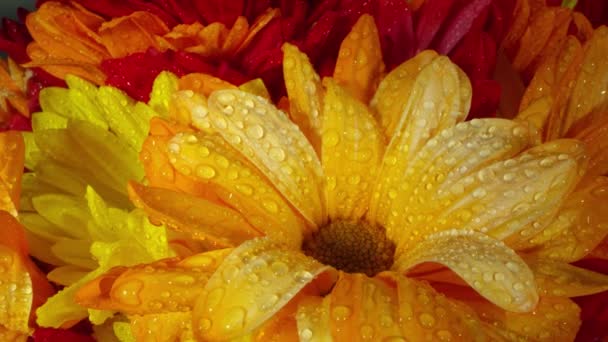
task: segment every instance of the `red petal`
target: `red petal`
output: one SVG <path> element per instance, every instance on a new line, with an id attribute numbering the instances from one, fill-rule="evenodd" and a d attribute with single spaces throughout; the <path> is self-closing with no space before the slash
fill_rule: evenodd
<path id="1" fill-rule="evenodd" d="M 575 9 L 583 13 L 590 21 L 593 25 L 595 27 L 602 25 L 608 25 L 608 4 L 606 1 L 590 0 L 579 0 Z"/>
<path id="2" fill-rule="evenodd" d="M 417 52 L 427 49 L 430 45 L 433 39 L 438 32 L 447 17 L 454 2 L 454 0 L 429 0 L 424 2 L 424 3 L 417 13 L 416 37 L 417 41 Z"/>
<path id="3" fill-rule="evenodd" d="M 498 82 L 491 80 L 472 80 L 472 99 L 471 108 L 467 119 L 487 117 L 494 117 L 500 101 L 501 88 Z"/>
<path id="4" fill-rule="evenodd" d="M 87 335 L 79 334 L 70 330 L 66 330 L 49 328 L 37 328 L 34 333 L 32 337 L 33 337 L 34 342 L 95 342 L 95 339 L 92 337 Z"/>
<path id="5" fill-rule="evenodd" d="M 14 113 L 9 121 L 8 126 L 8 130 L 25 131 L 31 131 L 32 129 L 31 123 L 29 119 L 21 115 L 15 114 Z"/>
<path id="6" fill-rule="evenodd" d="M 375 20 L 379 32 L 384 61 L 390 70 L 410 58 L 415 54 L 416 46 L 416 38 L 414 32 L 412 14 L 405 0 L 383 0 L 378 2 L 375 16 Z"/>
<path id="7" fill-rule="evenodd" d="M 486 10 L 492 1 L 493 0 L 473 0 L 461 9 L 449 22 L 445 27 L 443 34 L 436 47 L 436 50 L 441 54 L 449 54 L 456 45 L 473 26 L 474 23 L 478 16 Z"/>
<path id="8" fill-rule="evenodd" d="M 229 27 L 231 27 L 238 17 L 244 13 L 245 7 L 245 0 L 231 0 L 229 1 L 194 1 L 194 5 L 200 15 L 207 24 L 215 22 L 220 22 Z"/>

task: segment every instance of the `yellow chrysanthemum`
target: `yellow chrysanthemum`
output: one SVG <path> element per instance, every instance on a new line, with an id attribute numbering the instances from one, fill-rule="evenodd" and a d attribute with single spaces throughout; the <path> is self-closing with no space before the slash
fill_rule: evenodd
<path id="1" fill-rule="evenodd" d="M 25 164 L 32 172 L 24 175 L 20 220 L 26 227 L 32 256 L 55 267 L 48 275 L 49 280 L 66 287 L 37 310 L 37 322 L 40 326 L 67 327 L 88 316 L 93 323 L 100 324 L 113 315 L 112 312 L 88 310 L 76 304 L 73 299 L 74 293 L 84 284 L 115 266 L 134 265 L 173 256 L 164 228 L 153 226 L 141 210 L 134 210 L 127 196 L 127 181 L 143 178 L 143 169 L 137 158 L 151 118 L 158 114 L 148 105 L 134 101 L 118 90 L 110 87 L 97 87 L 77 77 L 67 77 L 69 89 L 49 87 L 41 91 L 40 100 L 42 111 L 33 116 L 33 133 L 24 133 L 26 139 Z"/>
<path id="2" fill-rule="evenodd" d="M 81 288 L 77 295 L 78 302 L 90 308 L 117 310 L 130 317 L 129 339 L 162 338 L 169 340 L 228 340 L 377 340 L 573 340 L 580 324 L 578 308 L 568 297 L 607 290 L 608 278 L 538 254 L 518 253 L 513 249 L 543 235 L 586 170 L 587 156 L 580 140 L 557 140 L 535 146 L 535 135 L 529 124 L 501 119 L 463 121 L 469 109 L 471 90 L 467 76 L 445 57 L 426 50 L 385 76 L 374 21 L 364 14 L 342 44 L 334 76 L 321 81 L 304 54 L 291 45 L 284 46 L 284 72 L 289 98 L 289 116 L 265 98 L 237 89 L 216 90 L 209 95 L 184 89 L 173 94 L 167 120 L 154 119 L 141 155 L 149 185 L 132 182 L 129 189 L 132 200 L 154 220 L 190 234 L 214 250 L 192 256 L 112 270 Z"/>

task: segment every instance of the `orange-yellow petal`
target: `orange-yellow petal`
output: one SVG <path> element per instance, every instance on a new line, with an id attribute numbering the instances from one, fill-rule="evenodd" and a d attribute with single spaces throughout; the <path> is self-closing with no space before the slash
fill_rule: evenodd
<path id="1" fill-rule="evenodd" d="M 574 266 L 565 262 L 546 258 L 526 257 L 526 262 L 534 274 L 538 289 L 541 296 L 571 297 L 584 296 L 593 294 L 608 290 L 608 275 L 598 273 Z"/>
<path id="2" fill-rule="evenodd" d="M 286 43 L 282 48 L 284 54 L 283 71 L 287 91 L 289 98 L 289 114 L 293 122 L 295 122 L 306 136 L 317 152 L 320 151 L 322 116 L 321 112 L 323 104 L 323 98 L 324 92 L 319 76 L 310 62 L 307 55 L 298 50 L 296 46 Z"/>
<path id="3" fill-rule="evenodd" d="M 520 41 L 520 47 L 513 59 L 513 67 L 520 72 L 524 71 L 532 62 L 535 57 L 540 53 L 547 43 L 552 32 L 554 25 L 556 14 L 556 10 L 548 8 L 543 8 L 543 9 L 533 14 L 527 28 Z"/>
<path id="4" fill-rule="evenodd" d="M 208 281 L 201 295 L 196 302 L 193 314 L 195 336 L 203 340 L 217 340 L 234 338 L 249 333 L 270 318 L 317 276 L 325 272 L 331 272 L 331 268 L 320 263 L 296 250 L 290 250 L 265 237 L 244 242 L 228 256 Z"/>
<path id="5" fill-rule="evenodd" d="M 608 153 L 605 152 L 608 150 L 608 110 L 601 112 L 594 112 L 584 117 L 575 124 L 568 133 L 568 136 L 581 140 L 585 145 L 589 158 L 589 164 L 585 176 L 586 180 L 591 180 L 600 175 L 608 175 Z"/>
<path id="6" fill-rule="evenodd" d="M 520 246 L 531 250 L 530 253 L 542 257 L 568 262 L 574 262 L 589 254 L 608 234 L 608 212 L 602 208 L 608 208 L 608 177 L 598 177 L 595 181 L 587 183 L 568 196 L 556 215 L 542 231 L 530 238 L 527 244 Z"/>
<path id="7" fill-rule="evenodd" d="M 262 79 L 261 78 L 257 78 L 246 82 L 237 87 L 241 90 L 249 93 L 255 95 L 262 97 L 268 100 L 271 100 L 271 96 Z"/>
<path id="8" fill-rule="evenodd" d="M 368 277 L 360 273 L 353 274 L 345 273 L 340 273 L 340 277 L 329 295 L 329 324 L 331 334 L 334 340 L 339 341 L 375 340 L 380 341 L 391 338 L 400 337 L 402 333 L 399 326 L 401 319 L 398 312 L 398 304 L 397 291 L 380 279 Z M 313 331 L 313 335 L 322 333 L 319 331 Z"/>
<path id="9" fill-rule="evenodd" d="M 178 84 L 179 90 L 191 90 L 196 93 L 201 94 L 205 96 L 209 96 L 213 92 L 217 90 L 226 89 L 233 89 L 237 87 L 225 81 L 213 76 L 207 74 L 199 73 L 192 73 L 181 77 Z"/>
<path id="10" fill-rule="evenodd" d="M 370 103 L 370 107 L 376 111 L 378 116 L 378 120 L 385 136 L 390 139 L 393 135 L 406 108 L 411 91 L 415 81 L 418 75 L 424 67 L 433 61 L 438 56 L 436 52 L 431 50 L 426 50 L 418 54 L 414 57 L 404 62 L 385 76 L 379 84 L 377 89 Z"/>
<path id="11" fill-rule="evenodd" d="M 160 188 L 143 186 L 135 182 L 129 182 L 129 196 L 135 205 L 145 210 L 153 221 L 162 223 L 175 230 L 188 233 L 195 239 L 207 240 L 209 244 L 222 247 L 229 246 L 234 246 L 244 241 L 260 235 L 258 231 L 249 225 L 243 216 L 229 207 L 201 198 Z"/>
<path id="12" fill-rule="evenodd" d="M 479 233 L 454 229 L 435 234 L 418 243 L 416 247 L 397 256 L 393 268 L 397 271 L 404 272 L 416 265 L 426 262 L 432 262 L 444 265 L 457 274 L 482 296 L 503 309 L 516 312 L 527 312 L 532 310 L 538 301 L 538 296 L 534 281 L 533 274 L 523 260 L 511 249 L 499 241 Z"/>
<path id="13" fill-rule="evenodd" d="M 76 293 L 74 298 L 76 302 L 88 308 L 107 310 L 119 310 L 125 314 L 150 314 L 188 311 L 192 309 L 196 300 L 200 295 L 207 281 L 230 252 L 230 248 L 198 254 L 181 260 L 173 259 L 167 259 L 148 264 L 144 264 L 130 267 L 116 267 L 83 285 Z"/>
<path id="14" fill-rule="evenodd" d="M 372 16 L 368 14 L 363 14 L 358 20 L 341 44 L 333 76 L 338 83 L 350 92 L 352 96 L 365 104 L 369 103 L 385 71 L 385 66 L 383 62 L 379 36 L 377 27 Z"/>
<path id="15" fill-rule="evenodd" d="M 369 109 L 331 79 L 326 79 L 327 92 L 323 109 L 322 126 L 322 165 L 327 180 L 326 191 L 327 209 L 330 219 L 360 219 L 368 209 L 370 197 L 384 150 L 384 140 Z"/>
<path id="16" fill-rule="evenodd" d="M 160 342 L 187 341 L 194 341 L 192 326 L 192 314 L 189 310 L 185 312 L 173 312 L 156 314 L 136 315 L 129 316 L 131 332 L 136 341 L 156 341 Z"/>
<path id="17" fill-rule="evenodd" d="M 20 133 L 13 131 L 9 131 L 0 133 L 0 210 L 4 210 L 16 217 L 19 208 L 21 185 L 21 181 L 24 165 L 24 150 L 25 148 L 23 139 Z"/>
<path id="18" fill-rule="evenodd" d="M 480 216 L 479 222 L 470 221 L 472 207 L 482 203 L 478 201 L 470 202 L 465 210 L 458 211 L 454 208 L 465 203 L 459 200 L 466 195 L 473 201 L 472 190 L 466 192 L 462 184 L 466 178 L 468 184 L 482 184 L 492 182 L 499 184 L 500 180 L 487 170 L 488 166 L 514 156 L 530 144 L 530 134 L 526 126 L 505 119 L 483 119 L 464 122 L 442 132 L 428 141 L 411 161 L 404 161 L 396 155 L 385 157 L 381 181 L 384 187 L 382 194 L 374 195 L 369 216 L 385 227 L 389 237 L 404 249 L 414 245 L 415 241 L 434 231 L 467 225 L 472 229 L 481 229 L 483 225 L 474 227 L 474 223 L 485 224 L 494 219 L 496 215 Z M 515 175 L 508 175 L 507 180 L 513 179 Z"/>
<path id="19" fill-rule="evenodd" d="M 528 21 L 530 16 L 530 5 L 528 0 L 517 0 L 514 10 L 513 17 L 514 18 L 509 30 L 502 43 L 502 46 L 509 51 L 512 51 L 517 48 L 519 40 L 526 30 L 528 25 Z"/>
<path id="20" fill-rule="evenodd" d="M 161 51 L 167 48 L 159 44 L 157 37 L 166 34 L 169 30 L 163 21 L 155 15 L 149 12 L 142 11 L 132 12 L 129 16 L 118 17 L 102 24 L 99 30 L 99 34 L 104 46 L 105 46 L 113 58 L 118 58 L 126 56 L 133 53 L 146 51 L 149 47 Z"/>
<path id="21" fill-rule="evenodd" d="M 313 342 L 331 342 L 333 341 L 330 328 L 330 296 L 321 297 L 317 296 L 311 296 L 303 298 L 299 303 L 296 316 L 298 337 L 302 340 Z"/>
<path id="22" fill-rule="evenodd" d="M 608 63 L 603 63 L 608 52 L 608 27 L 601 26 L 595 30 L 593 35 L 589 41 L 585 44 L 584 49 L 585 55 L 580 70 L 570 97 L 561 132 L 564 134 L 571 126 L 575 122 L 592 111 L 604 111 L 608 110 L 608 73 Z"/>
<path id="23" fill-rule="evenodd" d="M 181 173 L 189 175 L 210 188 L 219 199 L 223 203 L 239 212 L 255 229 L 276 240 L 281 241 L 295 248 L 299 247 L 302 240 L 303 232 L 306 228 L 302 220 L 278 192 L 252 164 L 242 157 L 241 153 L 233 149 L 220 135 L 197 133 L 181 133 L 174 136 L 169 142 L 169 159 L 173 167 Z"/>
<path id="24" fill-rule="evenodd" d="M 245 39 L 239 47 L 235 54 L 237 54 L 246 48 L 252 41 L 259 32 L 270 22 L 281 15 L 280 9 L 276 8 L 268 8 L 263 14 L 258 16 L 255 21 L 251 26 L 247 35 Z"/>
<path id="25" fill-rule="evenodd" d="M 386 271 L 379 276 L 392 282 L 397 291 L 398 309 L 398 314 L 402 335 L 410 340 L 417 341 L 425 339 L 443 341 L 468 341 L 483 340 L 484 334 L 481 323 L 473 311 L 465 305 L 449 299 L 435 290 L 426 282 L 407 278 L 401 275 Z"/>
<path id="26" fill-rule="evenodd" d="M 313 148 L 298 127 L 284 114 L 265 99 L 245 92 L 233 90 L 221 90 L 213 93 L 208 99 L 209 113 L 205 116 L 210 126 L 210 130 L 216 132 L 236 150 L 249 160 L 302 215 L 312 225 L 321 225 L 326 219 L 322 187 L 323 175 L 320 162 Z"/>

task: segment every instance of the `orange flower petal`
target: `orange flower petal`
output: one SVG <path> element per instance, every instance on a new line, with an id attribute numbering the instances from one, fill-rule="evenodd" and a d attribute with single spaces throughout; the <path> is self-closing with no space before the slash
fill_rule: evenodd
<path id="1" fill-rule="evenodd" d="M 136 341 L 194 341 L 192 326 L 192 314 L 189 310 L 185 312 L 175 312 L 155 314 L 137 315 L 129 316 L 130 322 L 131 332 Z"/>
<path id="2" fill-rule="evenodd" d="M 238 54 L 248 46 L 259 32 L 271 21 L 281 15 L 280 9 L 276 8 L 269 8 L 263 14 L 258 16 L 253 24 L 252 24 L 246 37 L 242 43 L 239 47 L 235 54 Z"/>
<path id="3" fill-rule="evenodd" d="M 226 206 L 201 198 L 160 188 L 147 187 L 134 182 L 129 182 L 129 196 L 135 205 L 145 210 L 151 220 L 162 223 L 175 230 L 191 234 L 193 238 L 205 240 L 212 246 L 224 247 L 237 245 L 244 241 L 260 235 L 261 234 L 248 224 L 244 217 L 234 210 Z"/>
<path id="4" fill-rule="evenodd" d="M 0 296 L 3 302 L 0 306 L 0 330 L 2 325 L 9 330 L 25 333 L 29 332 L 29 323 L 36 308 L 44 302 L 54 291 L 44 275 L 29 258 L 24 229 L 15 218 L 5 211 L 0 210 L 0 257 Z"/>
<path id="5" fill-rule="evenodd" d="M 246 18 L 239 16 L 230 30 L 227 37 L 225 38 L 221 47 L 222 54 L 226 56 L 234 55 L 239 47 L 241 46 L 247 37 L 249 29 L 249 26 Z"/>
<path id="6" fill-rule="evenodd" d="M 545 45 L 539 52 L 537 56 L 533 60 L 527 70 L 538 70 L 538 68 L 548 56 L 555 54 L 557 50 L 561 47 L 562 43 L 567 35 L 572 19 L 572 13 L 570 9 L 557 7 L 555 8 L 549 8 L 555 12 L 555 17 L 553 23 L 553 28 Z"/>
<path id="7" fill-rule="evenodd" d="M 173 137 L 169 143 L 169 160 L 178 172 L 190 175 L 199 182 L 207 184 L 223 203 L 239 212 L 254 227 L 259 231 L 272 238 L 285 243 L 296 248 L 300 247 L 305 226 L 303 222 L 275 188 L 265 178 L 262 174 L 237 151 L 232 148 L 223 138 L 218 135 L 198 133 L 198 134 L 182 133 Z"/>
<path id="8" fill-rule="evenodd" d="M 604 112 L 595 112 L 586 116 L 576 124 L 568 135 L 580 140 L 585 144 L 589 158 L 589 163 L 586 174 L 586 179 L 594 179 L 596 176 L 608 174 L 608 153 L 605 152 L 608 150 L 608 111 Z"/>
<path id="9" fill-rule="evenodd" d="M 585 15 L 579 12 L 573 12 L 572 17 L 573 15 L 573 21 L 577 29 L 577 37 L 580 41 L 585 42 L 592 37 L 594 31 L 593 26 L 590 22 Z"/>
<path id="10" fill-rule="evenodd" d="M 393 135 L 406 108 L 411 91 L 418 75 L 424 67 L 433 61 L 438 56 L 436 52 L 431 50 L 426 50 L 418 54 L 413 58 L 406 61 L 393 70 L 384 77 L 380 83 L 370 103 L 371 108 L 377 111 L 379 123 L 386 137 L 390 139 Z"/>
<path id="11" fill-rule="evenodd" d="M 573 297 L 590 295 L 608 290 L 608 275 L 594 272 L 571 265 L 565 262 L 544 258 L 537 258 L 529 257 L 525 259 L 534 274 L 538 289 L 541 296 Z"/>
<path id="12" fill-rule="evenodd" d="M 396 285 L 398 304 L 398 314 L 402 335 L 413 341 L 428 339 L 450 341 L 466 341 L 483 340 L 484 334 L 481 324 L 473 311 L 466 306 L 450 300 L 435 290 L 426 282 L 409 279 L 403 276 L 391 272 L 381 273 L 380 277 L 385 278 Z"/>
<path id="13" fill-rule="evenodd" d="M 365 340 L 381 341 L 388 338 L 401 336 L 401 331 L 399 325 L 403 318 L 399 317 L 397 291 L 380 279 L 370 278 L 361 273 L 354 274 L 342 273 L 329 295 L 329 324 L 332 337 L 336 340 L 350 341 Z M 315 330 L 311 330 L 313 336 L 324 333 L 317 330 L 322 326 L 317 326 Z"/>
<path id="14" fill-rule="evenodd" d="M 310 296 L 304 298 L 299 302 L 296 316 L 298 337 L 302 340 L 307 340 L 313 342 L 329 342 L 333 341 L 330 328 L 330 296 L 321 297 L 317 296 Z"/>
<path id="15" fill-rule="evenodd" d="M 153 48 L 163 51 L 163 46 L 161 46 L 156 38 L 169 32 L 168 28 L 162 20 L 152 13 L 142 11 L 138 11 L 126 16 L 115 18 L 108 22 L 103 23 L 99 30 L 99 34 L 103 43 L 113 58 L 118 58 L 126 56 L 133 53 L 145 51 L 149 48 Z"/>
<path id="16" fill-rule="evenodd" d="M 570 128 L 572 124 L 586 115 L 594 111 L 608 111 L 608 74 L 608 63 L 603 63 L 608 53 L 608 27 L 602 26 L 595 30 L 594 34 L 584 47 L 585 55 L 577 78 L 569 100 L 568 106 L 561 132 L 563 134 Z"/>
<path id="17" fill-rule="evenodd" d="M 207 97 L 213 92 L 217 90 L 228 89 L 236 89 L 236 86 L 229 83 L 216 77 L 207 74 L 197 73 L 191 73 L 180 78 L 178 85 L 178 90 L 190 90 L 195 93 L 203 95 Z"/>
<path id="18" fill-rule="evenodd" d="M 283 71 L 287 91 L 289 98 L 289 114 L 292 121 L 297 124 L 302 131 L 318 153 L 320 151 L 321 129 L 321 112 L 324 93 L 319 76 L 310 62 L 306 54 L 300 52 L 296 46 L 286 43 L 282 48 L 284 54 Z"/>
<path id="19" fill-rule="evenodd" d="M 338 219 L 360 219 L 367 211 L 373 188 L 384 151 L 384 140 L 369 109 L 331 79 L 326 79 L 327 92 L 323 109 L 322 126 L 322 163 L 327 182 L 326 191 L 327 210 L 331 220 Z"/>
<path id="20" fill-rule="evenodd" d="M 543 8 L 539 12 L 534 13 L 527 28 L 520 41 L 519 48 L 513 59 L 513 67 L 520 72 L 525 70 L 530 64 L 536 56 L 540 53 L 547 43 L 553 29 L 556 15 L 555 11 L 549 8 Z"/>
<path id="21" fill-rule="evenodd" d="M 404 272 L 416 265 L 426 262 L 434 262 L 448 267 L 457 274 L 481 295 L 503 309 L 516 312 L 524 312 L 531 311 L 539 300 L 532 273 L 522 259 L 512 250 L 501 242 L 479 233 L 454 229 L 450 231 L 435 234 L 418 243 L 415 248 L 397 255 L 393 268 L 397 271 Z M 472 250 L 476 253 L 463 253 L 468 250 Z"/>
<path id="22" fill-rule="evenodd" d="M 608 213 L 605 209 L 608 205 L 608 177 L 598 177 L 595 181 L 584 184 L 568 197 L 560 208 L 556 217 L 544 228 L 542 232 L 530 238 L 529 245 L 521 246 L 528 248 L 533 247 L 531 253 L 538 256 L 569 262 L 577 261 L 585 256 L 603 240 L 608 234 Z"/>
<path id="23" fill-rule="evenodd" d="M 531 10 L 530 5 L 528 0 L 517 0 L 514 10 L 513 16 L 514 20 L 507 34 L 503 40 L 502 44 L 509 52 L 513 51 L 517 48 L 519 40 L 524 34 L 527 28 Z"/>
<path id="24" fill-rule="evenodd" d="M 75 296 L 75 301 L 81 305 L 91 308 L 105 310 L 118 310 L 126 314 L 150 314 L 188 311 L 192 309 L 195 302 L 203 290 L 204 285 L 231 250 L 227 249 L 213 251 L 195 255 L 181 261 L 174 259 L 161 260 L 153 263 L 128 267 L 116 267 L 84 285 L 79 289 Z"/>
<path id="25" fill-rule="evenodd" d="M 342 42 L 336 63 L 333 78 L 341 85 L 350 92 L 352 96 L 366 104 L 370 101 L 385 71 L 385 66 L 383 62 L 378 31 L 372 16 L 368 14 L 364 14 L 358 20 L 353 27 L 351 31 Z"/>
<path id="26" fill-rule="evenodd" d="M 233 251 L 224 261 L 208 281 L 201 296 L 197 299 L 193 313 L 195 336 L 203 340 L 224 340 L 244 335 L 254 330 L 282 308 L 308 284 L 314 281 L 315 277 L 325 272 L 333 273 L 331 268 L 323 265 L 299 252 L 284 247 L 265 237 L 245 242 Z"/>
<path id="27" fill-rule="evenodd" d="M 19 132 L 10 131 L 0 133 L 0 210 L 4 210 L 10 212 L 13 216 L 17 216 L 17 212 L 19 206 L 21 187 L 21 178 L 23 173 L 24 163 L 24 152 L 25 148 L 22 136 Z"/>

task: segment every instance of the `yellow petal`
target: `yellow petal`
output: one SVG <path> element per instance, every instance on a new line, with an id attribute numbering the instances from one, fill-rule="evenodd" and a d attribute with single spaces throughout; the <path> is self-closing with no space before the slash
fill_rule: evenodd
<path id="1" fill-rule="evenodd" d="M 455 301 L 450 300 L 431 287 L 428 283 L 407 278 L 398 274 L 386 271 L 379 276 L 393 283 L 397 290 L 398 314 L 402 335 L 410 340 L 416 341 L 426 339 L 442 341 L 471 341 L 484 340 L 484 335 L 478 318 L 470 308 Z"/>
<path id="2" fill-rule="evenodd" d="M 351 93 L 352 96 L 365 104 L 369 103 L 385 71 L 385 66 L 383 62 L 378 31 L 373 17 L 368 14 L 363 14 L 358 20 L 341 44 L 333 76 L 336 81 Z"/>
<path id="3" fill-rule="evenodd" d="M 546 296 L 569 297 L 585 296 L 608 290 L 608 275 L 598 273 L 574 266 L 562 261 L 553 260 L 545 258 L 527 257 L 525 259 L 534 274 L 540 294 Z"/>
<path id="4" fill-rule="evenodd" d="M 327 92 L 323 109 L 322 126 L 322 164 L 327 180 L 326 191 L 327 209 L 330 219 L 360 219 L 367 211 L 373 186 L 384 150 L 383 138 L 368 107 L 352 97 L 348 92 L 332 80 L 326 79 Z"/>
<path id="5" fill-rule="evenodd" d="M 263 98 L 240 91 L 228 90 L 221 90 L 213 93 L 208 99 L 210 124 L 212 129 L 218 133 L 235 149 L 239 151 L 268 178 L 281 193 L 311 224 L 319 226 L 326 220 L 322 188 L 323 174 L 320 163 L 313 148 L 299 129 L 288 117 Z"/>
<path id="6" fill-rule="evenodd" d="M 608 235 L 608 212 L 602 209 L 608 206 L 608 177 L 598 177 L 595 181 L 588 184 L 584 187 L 578 189 L 567 197 L 563 205 L 559 208 L 559 212 L 542 231 L 529 239 L 528 243 L 520 245 L 522 248 L 531 249 L 531 253 L 538 256 L 569 262 L 577 261 L 589 253 Z"/>
<path id="7" fill-rule="evenodd" d="M 169 142 L 169 159 L 176 170 L 184 174 L 188 174 L 195 179 L 205 184 L 214 191 L 221 201 L 237 211 L 254 227 L 259 231 L 272 238 L 299 249 L 305 227 L 302 221 L 289 205 L 257 169 L 246 160 L 223 139 L 218 135 L 181 133 L 174 136 Z"/>
<path id="8" fill-rule="evenodd" d="M 222 247 L 237 245 L 246 240 L 259 236 L 258 232 L 248 224 L 239 213 L 229 208 L 205 199 L 160 188 L 147 187 L 131 181 L 129 185 L 130 197 L 135 205 L 145 210 L 152 220 L 160 222 L 175 230 L 190 233 L 194 239 L 208 240 L 211 245 L 215 244 Z"/>
<path id="9" fill-rule="evenodd" d="M 180 78 L 179 83 L 179 90 L 190 90 L 201 95 L 208 96 L 214 91 L 222 89 L 232 89 L 237 87 L 221 79 L 207 74 L 199 73 L 192 73 L 184 76 Z"/>
<path id="10" fill-rule="evenodd" d="M 204 340 L 216 340 L 234 338 L 250 332 L 272 316 L 317 276 L 325 272 L 331 272 L 331 268 L 320 264 L 313 259 L 297 251 L 287 249 L 266 238 L 260 238 L 243 243 L 228 256 L 208 281 L 201 296 L 197 299 L 193 314 L 194 330 L 197 337 Z"/>
<path id="11" fill-rule="evenodd" d="M 401 333 L 399 325 L 401 318 L 398 312 L 398 304 L 397 291 L 393 288 L 379 279 L 371 278 L 359 273 L 355 274 L 340 273 L 340 277 L 329 295 L 330 301 L 329 305 L 331 334 L 336 341 L 375 340 L 380 341 L 394 337 L 400 337 Z M 320 332 L 313 331 L 313 335 Z"/>
<path id="12" fill-rule="evenodd" d="M 152 91 L 150 94 L 150 100 L 148 104 L 154 111 L 164 118 L 168 117 L 169 103 L 172 96 L 178 89 L 178 82 L 179 80 L 177 76 L 167 71 L 163 71 L 154 80 Z"/>
<path id="13" fill-rule="evenodd" d="M 238 88 L 241 90 L 255 95 L 260 96 L 268 100 L 272 100 L 268 90 L 265 85 L 263 80 L 260 77 L 255 79 L 251 80 L 242 84 Z"/>
<path id="14" fill-rule="evenodd" d="M 511 249 L 499 241 L 479 233 L 454 229 L 435 234 L 418 243 L 415 248 L 397 256 L 392 269 L 403 272 L 422 262 L 432 262 L 444 265 L 457 274 L 482 296 L 503 309 L 516 312 L 527 312 L 532 310 L 538 301 L 538 296 L 532 272 L 521 258 Z"/>
<path id="15" fill-rule="evenodd" d="M 68 286 L 76 282 L 85 276 L 90 270 L 82 268 L 77 266 L 67 265 L 68 266 L 57 267 L 47 274 L 48 279 L 53 282 L 60 285 Z"/>
<path id="16" fill-rule="evenodd" d="M 330 328 L 330 296 L 323 297 L 311 296 L 303 298 L 299 303 L 296 316 L 297 322 L 298 335 L 301 341 L 302 340 L 313 342 L 331 342 L 333 341 Z"/>
<path id="17" fill-rule="evenodd" d="M 453 196 L 461 197 L 465 195 L 464 189 L 455 186 L 457 182 L 467 178 L 469 183 L 481 182 L 478 176 L 485 181 L 492 179 L 491 174 L 481 172 L 487 166 L 515 155 L 530 144 L 530 134 L 526 126 L 505 119 L 485 119 L 465 122 L 445 130 L 427 142 L 411 161 L 404 160 L 397 154 L 385 156 L 379 188 L 381 192 L 373 194 L 369 218 L 383 225 L 386 229 L 388 237 L 397 242 L 405 249 L 428 232 L 432 232 L 435 227 L 441 224 L 446 229 L 466 224 L 473 224 L 470 220 L 470 216 L 454 221 L 440 220 L 440 215 L 452 213 L 448 208 L 459 203 Z"/>
<path id="18" fill-rule="evenodd" d="M 370 107 L 376 111 L 378 115 L 378 120 L 383 132 L 388 139 L 392 137 L 408 102 L 412 88 L 417 77 L 421 70 L 438 56 L 436 52 L 431 50 L 426 50 L 421 52 L 414 57 L 404 62 L 389 73 L 381 81 L 370 103 Z"/>
<path id="19" fill-rule="evenodd" d="M 314 146 L 316 151 L 320 151 L 321 128 L 322 122 L 321 113 L 321 109 L 323 105 L 323 90 L 319 76 L 310 62 L 306 54 L 299 51 L 297 47 L 286 42 L 282 48 L 284 54 L 283 71 L 286 87 L 289 99 L 290 109 L 289 113 L 292 121 L 296 123 L 307 137 L 312 145 Z"/>
<path id="20" fill-rule="evenodd" d="M 562 133 L 566 132 L 574 122 L 593 111 L 600 111 L 608 109 L 608 76 L 608 63 L 603 63 L 605 57 L 608 53 L 608 27 L 601 26 L 595 30 L 593 35 L 589 41 L 584 45 L 585 56 L 579 73 L 570 97 L 566 116 L 562 129 Z"/>
<path id="21" fill-rule="evenodd" d="M 125 314 L 151 314 L 171 312 L 188 311 L 192 309 L 196 300 L 200 295 L 206 282 L 222 262 L 231 250 L 217 250 L 210 252 L 199 254 L 183 260 L 170 259 L 129 267 L 116 267 L 102 275 L 82 286 L 75 295 L 76 302 L 88 308 L 108 310 L 118 310 Z"/>

